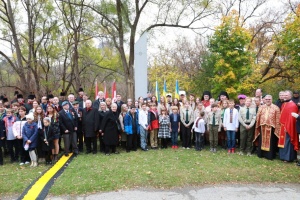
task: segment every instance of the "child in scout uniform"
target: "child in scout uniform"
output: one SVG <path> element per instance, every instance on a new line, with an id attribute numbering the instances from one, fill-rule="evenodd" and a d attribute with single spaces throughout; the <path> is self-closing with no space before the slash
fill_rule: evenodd
<path id="1" fill-rule="evenodd" d="M 218 142 L 218 132 L 222 131 L 221 130 L 222 121 L 221 120 L 221 113 L 219 109 L 218 110 L 218 105 L 215 103 L 211 105 L 211 110 L 208 114 L 207 123 L 208 121 L 208 126 L 207 126 L 209 133 L 210 150 L 211 152 L 215 152 L 218 150 L 216 150 Z"/>

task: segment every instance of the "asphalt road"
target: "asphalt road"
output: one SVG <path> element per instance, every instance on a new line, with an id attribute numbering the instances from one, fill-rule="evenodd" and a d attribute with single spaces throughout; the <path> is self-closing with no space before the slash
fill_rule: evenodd
<path id="1" fill-rule="evenodd" d="M 137 199 L 156 200 L 192 200 L 196 199 L 211 200 L 233 200 L 237 199 L 248 200 L 300 200 L 300 177 L 299 180 L 299 184 L 259 184 L 239 185 L 241 184 L 220 185 L 197 187 L 176 188 L 168 190 L 163 190 L 146 188 L 141 188 L 132 190 L 128 190 L 94 194 L 78 196 L 63 196 L 57 197 L 49 196 L 45 199 L 52 200 L 97 200 L 101 199 L 108 200 L 133 200 Z"/>

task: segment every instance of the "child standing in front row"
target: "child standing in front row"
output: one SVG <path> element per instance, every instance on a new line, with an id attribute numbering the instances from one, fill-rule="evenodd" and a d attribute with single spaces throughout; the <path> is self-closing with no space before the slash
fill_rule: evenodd
<path id="1" fill-rule="evenodd" d="M 180 129 L 180 115 L 178 113 L 178 107 L 176 106 L 172 106 L 171 109 L 172 109 L 172 113 L 170 115 L 171 131 L 172 148 L 173 149 L 178 149 L 178 133 Z"/>
<path id="2" fill-rule="evenodd" d="M 228 102 L 229 104 L 229 108 L 226 109 L 224 113 L 223 125 L 225 132 L 226 130 L 227 138 L 227 142 L 228 154 L 233 153 L 235 153 L 235 140 L 236 142 L 235 136 L 239 126 L 238 114 L 238 110 L 235 108 L 234 107 L 234 100 L 230 99 Z"/>
<path id="3" fill-rule="evenodd" d="M 27 121 L 23 127 L 22 133 L 24 149 L 29 151 L 29 155 L 31 159 L 31 167 L 36 167 L 38 163 L 37 162 L 37 157 L 35 151 L 38 141 L 38 129 L 37 124 L 38 123 L 34 122 L 34 117 L 32 113 L 28 113 L 30 114 L 26 115 L 26 119 Z"/>
<path id="4" fill-rule="evenodd" d="M 13 116 L 13 112 L 11 109 L 7 109 L 6 112 L 6 117 L 3 118 L 4 124 L 5 124 L 6 136 L 6 140 L 7 144 L 11 159 L 11 163 L 16 162 L 18 158 L 18 151 L 17 142 L 15 137 L 13 133 L 13 125 L 16 120 L 16 118 L 17 117 Z"/>
<path id="5" fill-rule="evenodd" d="M 43 130 L 43 134 L 40 135 L 41 142 L 42 141 L 43 141 L 42 145 L 42 149 L 44 152 L 45 157 L 46 165 L 50 164 L 55 164 L 54 163 L 54 159 L 53 159 L 53 163 L 52 162 L 51 155 L 52 153 L 52 149 L 54 149 L 54 145 L 53 141 L 55 133 L 54 134 L 53 128 L 51 124 L 51 118 L 49 117 L 45 117 L 43 120 L 43 126 L 44 124 Z M 54 153 L 52 156 L 54 158 Z"/>
<path id="6" fill-rule="evenodd" d="M 222 131 L 221 130 L 221 126 L 222 122 L 221 121 L 221 116 L 219 108 L 218 110 L 218 105 L 215 103 L 214 103 L 209 106 L 211 106 L 211 110 L 208 114 L 207 120 L 208 126 L 207 126 L 209 133 L 210 151 L 215 153 L 218 150 L 216 150 L 218 143 L 218 132 Z"/>
<path id="7" fill-rule="evenodd" d="M 195 134 L 195 139 L 196 137 L 195 146 L 195 150 L 197 151 L 201 151 L 204 147 L 204 140 L 205 126 L 205 122 L 203 118 L 204 118 L 205 113 L 204 111 L 200 111 L 199 115 L 196 119 L 194 124 L 192 128 L 192 133 L 194 130 Z"/>

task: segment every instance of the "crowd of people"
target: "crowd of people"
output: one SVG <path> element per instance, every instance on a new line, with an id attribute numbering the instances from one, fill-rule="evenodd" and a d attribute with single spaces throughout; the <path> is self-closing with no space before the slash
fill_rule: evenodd
<path id="1" fill-rule="evenodd" d="M 66 95 L 63 91 L 59 97 L 51 95 L 43 96 L 39 102 L 33 94 L 29 95 L 26 102 L 21 94 L 16 91 L 13 100 L 9 102 L 5 96 L 1 96 L 0 101 L 0 165 L 3 165 L 3 155 L 9 156 L 12 163 L 17 162 L 21 165 L 28 164 L 32 167 L 36 167 L 40 163 L 52 164 L 57 163 L 59 152 L 63 151 L 64 156 L 69 156 L 70 151 L 76 156 L 80 153 L 91 154 L 97 154 L 99 141 L 99 151 L 108 156 L 112 154 L 119 154 L 118 148 L 124 148 L 125 152 L 136 151 L 140 148 L 144 151 L 162 149 L 170 147 L 174 149 L 189 149 L 193 147 L 197 151 L 205 150 L 205 145 L 209 145 L 209 151 L 213 153 L 226 148 L 227 153 L 251 156 L 255 154 L 259 157 L 274 160 L 278 154 L 279 158 L 285 162 L 292 162 L 296 160 L 299 147 L 300 119 L 299 112 L 300 104 L 298 91 L 280 91 L 278 101 L 274 102 L 271 95 L 263 95 L 262 90 L 257 88 L 254 97 L 248 97 L 243 94 L 238 95 L 237 100 L 230 99 L 227 93 L 222 91 L 215 100 L 209 91 L 204 91 L 201 98 L 192 94 L 186 95 L 184 91 L 180 91 L 180 98 L 172 98 L 171 93 L 158 99 L 149 92 L 146 97 L 140 97 L 136 100 L 129 99 L 123 103 L 121 95 L 117 94 L 116 99 L 104 98 L 104 93 L 100 91 L 96 100 L 91 101 L 81 88 L 77 97 L 73 94 Z M 296 164 L 300 167 L 300 161 Z"/>

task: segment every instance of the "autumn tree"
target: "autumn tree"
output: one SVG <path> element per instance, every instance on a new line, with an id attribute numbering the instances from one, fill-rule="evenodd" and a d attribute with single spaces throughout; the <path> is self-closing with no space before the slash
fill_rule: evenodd
<path id="1" fill-rule="evenodd" d="M 253 58 L 252 52 L 248 50 L 249 48 L 251 37 L 249 31 L 242 27 L 243 23 L 240 19 L 237 13 L 233 11 L 230 15 L 224 17 L 220 26 L 217 27 L 213 35 L 210 39 L 209 44 L 209 49 L 211 52 L 211 57 L 210 59 L 214 60 L 214 64 L 212 65 L 214 76 L 211 80 L 213 85 L 213 89 L 212 92 L 216 94 L 221 91 L 227 91 L 231 95 L 236 95 L 238 92 L 249 93 L 252 88 L 253 90 L 253 85 L 247 81 L 252 72 Z"/>
<path id="2" fill-rule="evenodd" d="M 212 4 L 212 0 L 188 1 L 173 1 L 165 0 L 155 1 L 145 0 L 127 1 L 116 0 L 114 1 L 99 1 L 101 2 L 94 1 L 86 2 L 84 5 L 97 14 L 99 18 L 100 26 L 101 31 L 107 33 L 120 55 L 124 72 L 125 82 L 127 86 L 127 97 L 134 97 L 134 46 L 136 38 L 138 34 L 138 26 L 142 17 L 147 9 L 149 12 L 155 11 L 154 15 L 147 19 L 149 23 L 147 26 L 139 29 L 145 31 L 149 31 L 159 27 L 173 27 L 182 28 L 199 29 L 207 27 L 200 23 L 197 25 L 198 22 L 202 22 L 204 19 L 213 14 L 213 10 L 211 8 Z"/>

